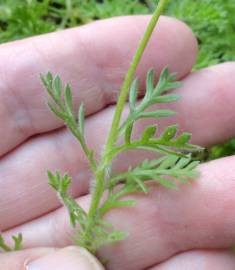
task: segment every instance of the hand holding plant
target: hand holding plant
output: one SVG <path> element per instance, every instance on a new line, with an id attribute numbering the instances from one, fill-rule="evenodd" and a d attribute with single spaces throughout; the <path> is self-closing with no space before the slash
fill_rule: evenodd
<path id="1" fill-rule="evenodd" d="M 128 237 L 121 242 L 99 250 L 99 256 L 108 260 L 108 269 L 145 269 L 153 265 L 152 269 L 182 269 L 182 261 L 186 269 L 188 263 L 197 267 L 198 258 L 205 258 L 210 261 L 210 267 L 221 265 L 221 269 L 229 269 L 228 265 L 234 265 L 234 259 L 225 249 L 217 252 L 208 250 L 213 247 L 226 248 L 234 244 L 233 219 L 230 206 L 233 201 L 233 184 L 231 180 L 233 172 L 229 169 L 233 163 L 233 159 L 228 158 L 200 166 L 201 176 L 193 185 L 186 185 L 175 191 L 153 185 L 148 195 L 136 193 L 125 199 L 131 204 L 135 200 L 137 206 L 118 208 L 107 214 L 106 221 L 119 230 L 130 233 Z M 37 95 L 35 101 L 43 110 L 28 110 L 36 133 L 42 134 L 25 142 L 13 152 L 2 158 L 2 173 L 6 172 L 12 161 L 15 165 L 17 158 L 26 162 L 31 152 L 35 159 L 28 159 L 34 161 L 18 171 L 12 179 L 16 181 L 13 189 L 7 186 L 10 181 L 10 173 L 4 181 L 5 188 L 11 190 L 3 200 L 7 208 L 8 216 L 3 208 L 1 223 L 5 238 L 21 231 L 25 239 L 25 247 L 52 246 L 62 246 L 67 243 L 69 227 L 64 210 L 51 210 L 59 206 L 43 177 L 45 168 L 62 168 L 74 175 L 79 171 L 82 182 L 79 186 L 72 186 L 73 192 L 82 208 L 88 209 L 90 195 L 81 196 L 87 189 L 87 171 L 84 159 L 76 143 L 65 130 L 56 130 L 50 134 L 45 132 L 59 127 L 61 123 L 49 116 L 44 106 L 44 100 L 40 100 Z M 177 92 L 182 95 L 182 100 L 170 104 L 170 110 L 177 111 L 177 116 L 159 120 L 159 129 L 156 137 L 150 136 L 155 131 L 153 127 L 146 132 L 138 134 L 138 140 L 148 143 L 160 139 L 169 126 L 172 135 L 177 129 L 171 125 L 178 122 L 181 129 L 191 131 L 195 143 L 206 145 L 212 144 L 232 135 L 232 131 L 228 133 L 221 130 L 229 131 L 230 122 L 234 115 L 233 109 L 232 73 L 234 69 L 233 64 L 225 64 L 188 75 L 195 53 L 195 41 L 187 28 L 174 20 L 163 18 L 158 30 L 158 37 L 155 43 L 166 44 L 160 50 L 150 46 L 141 66 L 138 77 L 145 77 L 147 69 L 152 66 L 159 72 L 159 60 L 161 55 L 161 69 L 168 64 L 170 69 L 177 71 L 178 78 L 183 78 L 183 84 Z M 98 132 L 85 143 L 94 147 L 96 152 L 100 153 L 100 142 L 105 133 L 105 127 L 99 124 L 109 120 L 114 108 L 110 107 L 88 118 L 85 125 L 87 134 Z M 24 123 L 24 132 L 16 134 L 10 131 L 9 121 L 3 118 L 3 130 L 9 134 L 9 143 L 1 146 L 2 153 L 8 151 L 24 140 L 27 127 Z M 85 92 L 83 101 L 86 113 L 90 114 L 100 106 L 98 92 Z M 176 167 L 178 159 L 184 160 L 185 151 L 184 147 L 178 151 L 179 145 L 177 145 L 177 160 L 171 160 L 171 166 L 162 167 L 164 180 L 159 182 L 167 183 L 173 187 L 172 176 L 166 174 L 167 169 Z M 161 157 L 159 164 L 141 163 L 141 170 L 133 164 L 127 176 L 132 181 L 142 171 L 160 167 L 165 160 Z M 214 82 L 220 80 L 219 73 L 224 80 L 232 82 L 227 84 L 226 93 L 219 100 L 211 99 L 213 91 L 217 94 Z M 126 128 L 119 128 L 124 139 L 119 143 L 132 144 L 135 137 L 130 136 L 132 115 L 126 123 Z M 164 137 L 160 145 L 162 154 L 172 155 L 172 138 Z M 18 93 L 32 89 L 30 76 L 26 76 L 23 83 L 18 85 Z M 167 92 L 154 96 L 159 100 L 170 97 L 172 101 L 178 97 L 172 92 Z M 135 182 L 135 186 L 145 191 L 145 178 Z M 140 106 L 148 105 L 147 97 L 144 102 L 132 103 L 136 106 L 129 108 L 135 111 Z M 17 198 L 22 190 L 26 192 L 17 205 L 12 203 L 13 199 Z M 118 169 L 127 161 L 118 159 L 112 165 Z M 154 94 L 158 83 L 152 81 L 149 94 Z M 121 187 L 126 184 L 117 175 L 113 175 L 115 185 L 120 180 Z M 176 31 L 174 46 L 167 47 L 168 42 Z M 165 82 L 172 76 L 165 70 L 161 77 Z M 93 91 L 86 79 L 81 89 Z M 142 113 L 156 113 L 155 107 L 145 111 L 140 110 L 138 116 Z M 6 256 L 13 258 L 16 254 L 1 255 L 0 261 L 7 260 Z M 82 29 L 87 34 L 95 25 L 91 25 Z M 34 172 L 36 177 L 26 177 L 26 171 Z M 57 55 L 54 48 L 48 55 L 53 58 Z M 26 209 L 22 213 L 13 212 L 14 208 Z M 226 106 L 218 106 L 218 100 L 225 103 L 226 97 Z M 145 18 L 134 19 L 141 25 Z M 130 100 L 135 100 L 135 93 L 133 89 Z M 62 33 L 58 33 L 53 38 L 64 37 Z M 220 117 L 215 117 L 215 112 L 221 110 Z M 91 82 L 99 75 L 91 74 Z M 118 18 L 117 29 L 123 21 Z M 148 79 L 153 78 L 153 72 L 149 72 Z M 36 66 L 37 72 L 42 70 L 42 66 Z M 70 101 L 69 89 L 67 91 L 67 101 Z M 100 65 L 99 52 L 95 54 Z M 179 170 L 188 167 L 186 162 Z M 227 200 L 219 200 L 226 194 Z M 23 251 L 15 261 L 25 254 Z M 79 115 L 82 120 L 83 108 Z M 22 46 L 26 46 L 28 41 L 24 41 Z M 1 50 L 11 50 L 7 46 Z M 119 58 L 123 58 L 122 49 Z M 49 80 L 54 86 L 55 80 Z M 80 61 L 85 61 L 81 54 Z M 44 70 L 49 67 L 44 63 Z M 75 32 L 67 32 L 67 36 Z M 71 63 L 66 55 L 68 61 L 71 69 Z M 172 257 L 176 253 L 180 253 L 176 257 Z M 18 49 L 20 44 L 14 44 Z M 69 74 L 74 74 L 70 68 Z M 28 74 L 33 71 L 30 67 Z M 108 76 L 107 86 L 110 82 Z M 174 26 L 174 31 L 169 30 Z M 105 42 L 101 38 L 99 42 Z M 140 90 L 144 84 L 140 84 Z M 79 129 L 83 130 L 82 124 Z M 155 118 L 152 123 L 156 123 Z"/>

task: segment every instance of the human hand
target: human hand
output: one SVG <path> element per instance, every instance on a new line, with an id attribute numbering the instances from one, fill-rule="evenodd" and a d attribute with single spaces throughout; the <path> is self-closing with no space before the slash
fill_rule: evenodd
<path id="1" fill-rule="evenodd" d="M 84 156 L 77 142 L 63 126 L 61 122 L 50 113 L 46 106 L 46 97 L 39 79 L 39 74 L 50 70 L 72 84 L 76 101 L 85 103 L 87 115 L 86 129 L 89 145 L 96 150 L 97 155 L 101 151 L 112 117 L 114 106 L 107 106 L 114 103 L 124 75 L 137 44 L 145 29 L 148 17 L 139 16 L 113 19 L 98 22 L 82 27 L 32 38 L 0 46 L 0 81 L 0 132 L 3 138 L 0 143 L 0 176 L 1 181 L 0 196 L 0 227 L 7 240 L 13 234 L 22 233 L 24 237 L 24 247 L 29 250 L 16 253 L 0 254 L 0 269 L 22 269 L 25 261 L 50 253 L 46 259 L 48 269 L 60 269 L 61 263 L 58 254 L 46 249 L 41 251 L 33 248 L 46 247 L 63 247 L 71 244 L 68 235 L 71 231 L 66 211 L 60 205 L 54 193 L 48 185 L 45 171 L 49 169 L 53 171 L 59 168 L 70 173 L 75 178 L 71 192 L 85 208 L 89 205 L 89 180 L 91 176 Z M 233 169 L 235 162 L 233 156 L 201 165 L 199 169 L 202 175 L 191 185 L 181 187 L 178 191 L 167 190 L 161 187 L 153 187 L 149 195 L 133 195 L 138 202 L 134 208 L 122 208 L 111 212 L 106 216 L 117 228 L 129 232 L 130 236 L 125 241 L 100 249 L 99 257 L 108 261 L 107 269 L 116 270 L 130 270 L 213 269 L 231 270 L 235 268 L 235 255 L 226 250 L 235 243 L 235 221 L 233 208 L 235 200 L 233 193 L 235 186 Z M 172 123 L 179 123 L 182 130 L 192 132 L 194 143 L 205 146 L 221 142 L 234 136 L 235 102 L 235 63 L 229 63 L 218 65 L 190 74 L 191 69 L 196 57 L 197 47 L 196 41 L 191 32 L 185 25 L 173 19 L 162 17 L 137 73 L 144 83 L 144 76 L 150 67 L 154 67 L 158 74 L 165 65 L 169 66 L 171 71 L 177 71 L 179 79 L 183 80 L 183 86 L 178 91 L 182 96 L 181 101 L 171 105 L 179 114 L 171 119 Z M 115 170 L 120 170 L 137 156 L 129 153 L 114 163 Z M 169 125 L 169 120 L 161 120 L 160 126 Z M 141 122 L 136 132 L 146 124 Z M 49 265 L 48 258 L 57 265 Z M 67 258 L 68 250 L 56 252 L 67 252 L 63 258 Z"/>

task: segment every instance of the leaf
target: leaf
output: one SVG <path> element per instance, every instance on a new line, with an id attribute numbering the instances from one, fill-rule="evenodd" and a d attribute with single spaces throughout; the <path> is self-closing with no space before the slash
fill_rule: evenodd
<path id="1" fill-rule="evenodd" d="M 154 69 L 150 69 L 147 74 L 146 85 L 146 97 L 150 97 L 149 98 L 152 96 L 154 89 Z"/>
<path id="2" fill-rule="evenodd" d="M 142 180 L 137 177 L 135 176 L 134 175 L 133 179 L 137 184 L 143 192 L 147 194 L 148 193 L 148 189 L 145 184 L 141 181 Z"/>
<path id="3" fill-rule="evenodd" d="M 0 247 L 3 251 L 8 252 L 12 251 L 12 248 L 7 245 L 2 235 L 0 233 Z"/>
<path id="4" fill-rule="evenodd" d="M 21 233 L 17 234 L 19 235 L 13 235 L 12 238 L 14 242 L 14 246 L 13 248 L 6 244 L 6 243 L 3 237 L 2 236 L 1 234 L 0 237 L 0 248 L 4 251 L 6 252 L 17 251 L 21 250 L 23 247 L 23 238 Z"/>
<path id="5" fill-rule="evenodd" d="M 43 74 L 40 74 L 40 78 L 45 88 L 48 90 L 47 87 L 48 89 L 48 84 L 46 78 Z"/>
<path id="6" fill-rule="evenodd" d="M 71 116 L 69 117 L 73 117 L 73 112 L 72 97 L 71 89 L 69 85 L 70 84 L 66 84 L 65 89 L 65 103 L 66 109 L 68 113 Z"/>
<path id="7" fill-rule="evenodd" d="M 84 104 L 82 103 L 79 108 L 79 115 L 78 120 L 79 118 L 79 129 L 80 133 L 84 136 L 84 129 L 85 113 Z"/>
<path id="8" fill-rule="evenodd" d="M 113 231 L 115 232 L 111 232 L 108 236 L 107 243 L 110 243 L 123 240 L 129 235 L 127 232 L 119 231 Z"/>
<path id="9" fill-rule="evenodd" d="M 49 171 L 48 170 L 47 175 L 49 180 L 48 182 L 50 186 L 56 190 L 60 189 L 59 188 L 59 179 L 56 178 L 58 177 L 56 177 Z"/>
<path id="10" fill-rule="evenodd" d="M 167 66 L 165 67 L 164 67 L 160 74 L 159 79 L 158 85 L 159 83 L 160 85 L 164 83 L 170 75 L 168 66 Z M 171 79 L 172 78 L 176 75 L 172 74 L 174 75 L 171 75 Z"/>
<path id="11" fill-rule="evenodd" d="M 67 119 L 66 118 L 66 115 L 62 112 L 57 109 L 56 106 L 54 106 L 50 101 L 46 104 L 48 104 L 48 106 L 53 113 L 59 118 L 63 120 Z"/>
<path id="12" fill-rule="evenodd" d="M 191 162 L 191 158 L 181 158 L 181 160 L 180 158 L 174 167 L 174 169 L 182 169 L 183 168 Z"/>
<path id="13" fill-rule="evenodd" d="M 136 102 L 138 94 L 137 89 L 138 91 L 139 81 L 140 80 L 136 79 L 132 82 L 132 84 L 130 88 L 129 99 L 129 103 L 130 111 L 134 111 L 135 109 Z"/>
<path id="14" fill-rule="evenodd" d="M 51 73 L 49 71 L 45 76 L 41 74 L 40 75 L 41 80 L 49 95 L 52 97 L 54 96 L 53 89 L 53 78 Z"/>
<path id="15" fill-rule="evenodd" d="M 182 85 L 181 82 L 175 81 L 174 81 L 176 78 L 176 73 L 174 73 L 170 74 L 167 66 L 166 68 L 164 68 L 160 75 L 159 81 L 154 91 L 155 95 L 160 95 L 163 93 L 173 89 L 178 88 Z"/>
<path id="16" fill-rule="evenodd" d="M 160 109 L 155 111 L 149 112 L 144 112 L 140 114 L 138 118 L 156 118 L 167 117 L 172 116 L 176 114 L 174 111 L 165 109 Z"/>
<path id="17" fill-rule="evenodd" d="M 55 174 L 55 175 L 48 171 L 48 175 L 49 183 L 50 186 L 59 192 L 65 194 L 67 191 L 71 183 L 71 177 L 67 174 L 66 174 L 63 176 L 62 177 L 58 171 Z"/>
<path id="18" fill-rule="evenodd" d="M 50 72 L 48 72 L 46 76 L 46 82 L 49 87 L 52 88 L 53 78 L 52 73 Z"/>
<path id="19" fill-rule="evenodd" d="M 62 175 L 57 171 L 54 175 L 49 171 L 48 170 L 49 185 L 51 186 L 57 191 L 62 203 L 67 207 L 69 213 L 71 225 L 74 227 L 76 226 L 77 222 L 79 223 L 82 229 L 85 229 L 87 216 L 86 212 L 85 212 L 73 198 L 67 194 L 69 188 L 71 184 L 71 178 L 68 174 L 64 174 L 64 176 L 60 176 Z"/>
<path id="20" fill-rule="evenodd" d="M 169 157 L 167 156 L 163 156 L 156 159 L 150 160 L 145 160 L 145 161 L 141 163 L 141 167 L 149 169 L 155 168 L 156 167 L 160 164 Z"/>
<path id="21" fill-rule="evenodd" d="M 182 97 L 178 94 L 167 94 L 169 95 L 164 95 L 155 97 L 153 98 L 151 103 L 153 104 L 157 103 L 161 104 L 162 103 L 169 103 L 177 101 Z"/>
<path id="22" fill-rule="evenodd" d="M 142 145 L 135 148 L 138 149 L 149 151 L 156 152 L 157 154 L 162 153 L 160 154 L 165 154 L 174 155 L 179 157 L 183 157 L 187 156 L 187 155 L 180 152 L 177 152 L 177 151 L 173 149 L 171 151 L 170 147 L 166 147 L 162 146 L 159 144 L 154 145 L 150 145 L 146 144 L 148 145 Z"/>
<path id="23" fill-rule="evenodd" d="M 56 99 L 59 100 L 61 97 L 62 85 L 60 77 L 57 75 L 54 80 L 54 91 Z"/>
<path id="24" fill-rule="evenodd" d="M 169 70 L 168 67 L 165 67 L 161 72 L 159 78 L 158 83 L 155 88 L 154 93 L 155 91 L 155 95 L 159 95 L 163 93 L 165 89 L 164 86 L 165 86 L 167 81 L 169 81 L 169 76 L 170 76 Z M 171 79 L 173 76 L 170 77 Z"/>
<path id="25" fill-rule="evenodd" d="M 175 145 L 181 146 L 186 144 L 191 138 L 192 134 L 191 133 L 187 133 L 185 132 L 183 133 L 177 137 L 177 139 L 175 141 Z"/>
<path id="26" fill-rule="evenodd" d="M 174 125 L 167 127 L 164 131 L 160 138 L 166 141 L 169 141 L 170 140 L 175 136 L 178 129 L 178 125 Z"/>
<path id="27" fill-rule="evenodd" d="M 14 242 L 14 250 L 17 251 L 22 250 L 23 246 L 22 244 L 23 242 L 23 237 L 21 233 L 20 233 L 16 236 L 13 235 L 12 238 Z"/>
<path id="28" fill-rule="evenodd" d="M 157 128 L 157 126 L 155 125 L 151 125 L 149 126 L 144 130 L 142 134 L 141 139 L 142 142 L 146 142 L 155 135 Z"/>
<path id="29" fill-rule="evenodd" d="M 99 231 L 99 227 L 96 227 L 96 230 L 94 231 L 95 237 L 94 237 L 90 240 L 93 241 L 89 244 L 96 250 L 98 247 L 107 245 L 115 242 L 124 240 L 128 235 L 128 233 L 121 231 L 117 231 L 107 232 L 102 230 L 102 227 Z M 85 247 L 87 246 L 86 244 Z"/>
<path id="30" fill-rule="evenodd" d="M 163 186 L 169 189 L 177 190 L 175 189 L 177 189 L 177 185 L 174 183 L 166 179 L 159 177 L 156 179 L 152 179 L 156 181 Z"/>
<path id="31" fill-rule="evenodd" d="M 72 180 L 71 181 L 71 177 L 67 174 L 66 174 L 62 177 L 60 176 L 58 172 L 57 173 L 58 176 L 56 177 L 60 177 L 61 181 L 60 184 L 61 182 L 60 186 L 60 190 L 62 193 L 66 193 L 70 185 Z"/>
<path id="32" fill-rule="evenodd" d="M 81 207 L 68 193 L 72 178 L 67 174 L 62 175 L 58 172 L 54 173 L 48 172 L 49 183 L 57 192 L 62 202 L 68 210 L 71 224 L 75 228 L 79 223 L 79 230 L 74 238 L 76 243 L 94 252 L 102 245 L 121 240 L 126 237 L 126 233 L 114 231 L 109 227 L 102 224 L 103 216 L 109 211 L 114 208 L 133 206 L 136 202 L 130 199 L 121 200 L 126 194 L 137 192 L 148 193 L 148 181 L 154 181 L 167 188 L 172 189 L 177 189 L 177 182 L 187 183 L 190 179 L 196 175 L 194 168 L 198 164 L 191 162 L 191 158 L 184 154 L 185 150 L 192 150 L 195 146 L 188 143 L 190 137 L 186 132 L 177 137 L 178 125 L 173 125 L 169 126 L 157 137 L 157 124 L 147 126 L 142 133 L 140 138 L 136 140 L 132 140 L 132 130 L 137 120 L 143 118 L 155 118 L 168 117 L 176 114 L 171 109 L 159 109 L 152 111 L 150 106 L 156 103 L 166 103 L 173 102 L 179 99 L 179 95 L 175 94 L 167 94 L 165 92 L 180 84 L 175 81 L 175 74 L 169 74 L 167 67 L 161 74 L 159 81 L 155 87 L 154 82 L 154 71 L 150 69 L 146 79 L 146 93 L 142 101 L 136 105 L 138 96 L 138 79 L 134 80 L 130 88 L 129 99 L 129 104 L 130 108 L 128 118 L 117 127 L 117 134 L 112 134 L 115 138 L 109 149 L 105 149 L 105 153 L 98 165 L 93 158 L 93 153 L 85 144 L 84 132 L 85 110 L 82 103 L 75 118 L 73 111 L 72 91 L 68 83 L 62 90 L 62 82 L 57 75 L 52 84 L 52 89 L 49 85 L 52 77 L 46 79 L 49 94 L 54 101 L 48 103 L 51 109 L 59 118 L 63 119 L 73 134 L 80 142 L 90 163 L 100 189 L 99 201 L 91 216 L 90 212 L 86 213 Z M 130 167 L 128 171 L 110 177 L 110 172 L 106 172 L 110 169 L 114 156 L 123 151 L 134 149 L 141 149 L 158 153 L 165 155 L 158 159 L 152 161 L 146 160 L 133 168 Z M 102 201 L 102 195 L 107 190 L 107 196 L 106 200 Z M 124 144 L 118 143 L 124 139 Z"/>
<path id="33" fill-rule="evenodd" d="M 191 171 L 197 167 L 200 163 L 200 161 L 192 161 L 191 163 L 187 165 L 187 170 Z"/>
<path id="34" fill-rule="evenodd" d="M 128 207 L 136 205 L 136 201 L 134 200 L 125 200 L 121 201 L 117 201 L 113 202 L 112 201 L 111 208 Z"/>
<path id="35" fill-rule="evenodd" d="M 175 155 L 170 155 L 166 156 L 166 157 L 159 166 L 158 168 L 159 170 L 166 169 L 170 168 L 175 165 L 175 164 L 179 159 L 179 157 Z"/>

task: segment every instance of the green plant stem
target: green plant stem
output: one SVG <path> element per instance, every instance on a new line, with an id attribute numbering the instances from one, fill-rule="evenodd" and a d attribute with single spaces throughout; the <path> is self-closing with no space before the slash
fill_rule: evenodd
<path id="1" fill-rule="evenodd" d="M 93 173 L 95 173 L 97 168 L 97 165 L 95 160 L 93 156 L 93 152 L 90 151 L 85 141 L 83 136 L 80 135 L 77 128 L 76 123 L 72 123 L 70 129 L 72 133 L 80 142 L 80 144 L 84 152 L 85 153 L 91 168 Z"/>
<path id="2" fill-rule="evenodd" d="M 107 166 L 109 165 L 110 161 L 110 152 L 117 139 L 119 131 L 119 126 L 122 114 L 127 98 L 129 92 L 130 86 L 132 82 L 138 65 L 141 59 L 145 49 L 150 39 L 154 29 L 157 23 L 159 18 L 167 4 L 168 0 L 160 0 L 158 5 L 151 19 L 143 37 L 138 47 L 130 66 L 126 76 L 124 80 L 118 100 L 112 124 L 108 137 L 104 152 L 99 166 L 95 175 L 95 184 L 93 192 L 92 199 L 90 207 L 88 214 L 88 224 L 86 228 L 85 235 L 89 236 L 95 221 L 95 220 L 100 201 L 104 191 Z"/>
<path id="3" fill-rule="evenodd" d="M 127 98 L 129 91 L 130 86 L 134 78 L 135 73 L 138 65 L 141 59 L 145 49 L 150 39 L 156 25 L 160 16 L 162 13 L 168 1 L 169 0 L 160 0 L 158 5 L 151 19 L 144 35 L 138 47 L 133 59 L 126 76 L 123 83 L 117 104 L 111 128 L 106 145 L 104 155 L 105 157 L 108 156 L 109 150 L 112 149 L 113 145 L 116 141 L 118 136 L 118 133 L 119 125 L 121 117 Z"/>

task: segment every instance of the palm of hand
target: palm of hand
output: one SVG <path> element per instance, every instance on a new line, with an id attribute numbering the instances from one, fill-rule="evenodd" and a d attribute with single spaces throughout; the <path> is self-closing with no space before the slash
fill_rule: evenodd
<path id="1" fill-rule="evenodd" d="M 69 30 L 0 46 L 1 64 L 0 72 L 2 79 L 0 90 L 1 108 L 0 112 L 2 140 L 0 144 L 1 161 L 0 218 L 1 222 L 0 227 L 6 237 L 19 232 L 23 232 L 25 248 L 29 248 L 46 246 L 61 247 L 69 244 L 68 235 L 70 229 L 66 211 L 60 207 L 56 197 L 47 184 L 46 169 L 54 170 L 60 168 L 71 173 L 75 180 L 71 192 L 86 209 L 89 202 L 89 180 L 91 176 L 79 145 L 59 121 L 50 114 L 45 104 L 45 94 L 40 83 L 38 74 L 51 70 L 73 84 L 73 89 L 78 89 L 76 100 L 84 100 L 87 112 L 87 134 L 89 143 L 99 155 L 111 122 L 114 105 L 106 107 L 114 102 L 123 77 L 138 40 L 142 36 L 148 17 L 132 17 L 115 19 L 96 23 L 76 29 Z M 235 256 L 226 250 L 235 242 L 235 221 L 233 217 L 234 198 L 233 193 L 234 186 L 233 175 L 234 158 L 230 157 L 205 164 L 200 166 L 201 176 L 192 186 L 186 186 L 177 191 L 154 187 L 148 196 L 135 194 L 138 204 L 134 209 L 117 209 L 106 216 L 117 228 L 129 232 L 130 236 L 123 242 L 100 250 L 99 256 L 108 260 L 107 269 L 143 270 L 176 269 L 233 269 L 235 264 Z M 144 82 L 144 75 L 151 65 L 159 72 L 167 63 L 172 71 L 177 71 L 179 79 L 183 79 L 183 86 L 179 91 L 183 97 L 181 101 L 173 105 L 178 115 L 171 119 L 172 123 L 179 123 L 183 130 L 192 132 L 194 143 L 207 146 L 220 142 L 234 136 L 235 132 L 231 124 L 235 115 L 233 98 L 235 65 L 231 62 L 192 73 L 190 72 L 196 56 L 197 45 L 191 31 L 180 22 L 167 18 L 162 18 L 138 71 L 138 75 Z M 128 163 L 139 158 L 129 153 L 114 163 L 115 170 L 121 170 Z M 160 126 L 169 125 L 169 120 L 161 120 Z M 136 133 L 147 123 L 141 123 L 137 128 Z"/>

